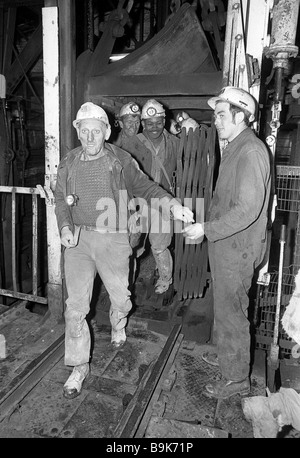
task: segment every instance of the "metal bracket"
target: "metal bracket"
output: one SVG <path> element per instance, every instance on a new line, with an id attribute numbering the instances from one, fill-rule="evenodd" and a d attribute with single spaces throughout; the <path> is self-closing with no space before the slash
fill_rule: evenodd
<path id="1" fill-rule="evenodd" d="M 45 186 L 37 185 L 36 186 L 40 194 L 40 196 L 46 200 L 46 205 L 53 206 L 55 203 L 55 199 L 52 188 L 54 190 L 56 182 L 57 176 L 58 175 L 51 175 L 47 174 L 49 175 L 45 175 Z"/>
<path id="2" fill-rule="evenodd" d="M 272 118 L 270 122 L 269 121 L 269 125 L 271 129 L 271 134 L 266 138 L 266 142 L 270 148 L 274 157 L 275 154 L 278 130 L 281 124 L 280 121 L 280 114 L 282 110 L 282 107 L 281 102 L 278 102 L 273 104 L 272 109 Z"/>
<path id="3" fill-rule="evenodd" d="M 260 273 L 259 277 L 257 281 L 257 284 L 265 286 L 269 286 L 270 282 L 271 274 L 267 272 L 263 273 Z"/>

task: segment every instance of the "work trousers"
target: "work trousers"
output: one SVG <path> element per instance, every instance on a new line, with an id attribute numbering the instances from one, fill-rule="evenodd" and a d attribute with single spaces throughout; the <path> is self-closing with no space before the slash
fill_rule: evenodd
<path id="1" fill-rule="evenodd" d="M 163 218 L 161 212 L 154 207 L 152 207 L 147 220 L 147 225 L 141 224 L 144 230 L 147 226 L 149 231 L 145 233 L 132 234 L 131 238 L 134 242 L 133 243 L 137 246 L 136 253 L 136 257 L 140 257 L 144 253 L 147 239 L 149 236 L 149 241 L 151 246 L 151 250 L 156 264 L 160 279 L 167 282 L 172 279 L 173 261 L 170 251 L 168 248 L 171 244 L 173 233 L 173 224 L 172 220 L 167 220 Z"/>
<path id="2" fill-rule="evenodd" d="M 109 295 L 111 304 L 110 309 L 110 320 L 113 330 L 121 330 L 126 326 L 128 313 L 132 307 L 130 298 L 131 294 L 128 288 L 129 284 L 129 258 L 132 252 L 129 242 L 127 233 L 102 233 L 81 229 L 79 241 L 76 247 L 66 249 L 64 253 L 64 259 L 65 275 L 68 297 L 66 301 L 65 322 L 66 326 L 65 339 L 65 364 L 73 366 L 89 362 L 91 341 L 89 329 L 85 317 L 89 313 L 95 275 L 98 273 Z"/>
<path id="3" fill-rule="evenodd" d="M 153 254 L 158 271 L 160 280 L 168 282 L 171 281 L 172 277 L 173 266 L 173 262 L 171 254 L 168 248 L 171 242 L 172 238 L 172 233 L 153 233 L 149 232 L 149 239 L 151 246 L 151 250 Z"/>
<path id="4" fill-rule="evenodd" d="M 214 315 L 214 324 L 216 327 L 215 333 L 220 371 L 226 379 L 234 381 L 240 381 L 249 376 L 250 368 L 250 323 L 248 319 L 249 296 L 248 295 L 251 285 L 254 272 L 254 262 L 253 255 L 245 250 L 241 250 L 237 248 L 237 244 L 230 238 L 209 244 L 209 259 L 213 283 Z"/>

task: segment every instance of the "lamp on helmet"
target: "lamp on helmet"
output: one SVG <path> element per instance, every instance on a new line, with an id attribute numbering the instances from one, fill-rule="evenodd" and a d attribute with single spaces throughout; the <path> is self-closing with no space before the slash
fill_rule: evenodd
<path id="1" fill-rule="evenodd" d="M 165 110 L 162 104 L 153 99 L 151 99 L 146 102 L 142 108 L 141 120 L 142 119 L 148 119 L 154 117 L 165 117 Z"/>
<path id="2" fill-rule="evenodd" d="M 78 134 L 79 129 L 79 125 L 82 120 L 95 119 L 101 121 L 106 125 L 106 131 L 105 138 L 107 141 L 110 136 L 111 132 L 111 127 L 106 112 L 102 108 L 95 104 L 91 102 L 85 102 L 80 108 L 77 113 L 76 118 L 73 122 L 73 125 L 76 129 Z"/>
<path id="3" fill-rule="evenodd" d="M 213 109 L 215 109 L 217 102 L 227 102 L 231 104 L 249 112 L 250 114 L 249 121 L 253 122 L 255 118 L 256 108 L 257 103 L 254 97 L 248 92 L 241 88 L 236 87 L 232 86 L 227 86 L 222 89 L 218 95 L 209 99 L 207 103 Z"/>
<path id="4" fill-rule="evenodd" d="M 136 103 L 132 102 L 129 102 L 121 107 L 118 118 L 121 118 L 126 115 L 141 116 L 141 112 L 139 107 Z"/>
<path id="5" fill-rule="evenodd" d="M 184 120 L 189 118 L 189 117 L 188 113 L 187 113 L 183 111 L 179 112 L 176 116 L 176 119 L 177 123 L 181 124 Z"/>

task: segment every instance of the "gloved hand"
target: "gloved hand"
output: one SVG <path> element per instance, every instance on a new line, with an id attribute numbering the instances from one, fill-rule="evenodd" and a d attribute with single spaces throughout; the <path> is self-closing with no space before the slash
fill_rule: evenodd
<path id="1" fill-rule="evenodd" d="M 199 223 L 195 223 L 188 226 L 183 229 L 182 232 L 184 236 L 185 237 L 192 240 L 195 240 L 199 238 L 204 236 L 204 231 L 203 224 Z"/>
<path id="2" fill-rule="evenodd" d="M 68 226 L 66 226 L 62 228 L 61 233 L 61 244 L 67 248 L 70 248 L 75 246 L 76 245 L 74 239 L 73 233 L 72 232 Z"/>
<path id="3" fill-rule="evenodd" d="M 176 203 L 171 206 L 171 211 L 173 215 L 174 219 L 177 219 L 182 221 L 186 223 L 190 223 L 194 222 L 193 212 L 187 207 L 183 206 L 182 205 L 178 203 L 177 205 Z"/>
<path id="4" fill-rule="evenodd" d="M 190 128 L 192 128 L 194 132 L 195 129 L 199 127 L 199 124 L 192 118 L 186 118 L 188 119 L 184 119 L 181 125 L 181 129 L 185 128 L 186 130 L 186 134 L 188 134 Z"/>

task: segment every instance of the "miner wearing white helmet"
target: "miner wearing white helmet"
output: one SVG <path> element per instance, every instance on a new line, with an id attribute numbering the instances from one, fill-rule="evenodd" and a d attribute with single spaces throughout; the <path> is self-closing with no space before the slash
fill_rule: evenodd
<path id="1" fill-rule="evenodd" d="M 140 123 L 141 116 L 141 112 L 139 107 L 137 103 L 132 101 L 122 106 L 117 117 L 118 123 L 121 129 L 115 143 L 117 146 L 122 147 L 124 137 L 131 137 L 135 135 L 139 132 L 141 121 Z"/>
<path id="2" fill-rule="evenodd" d="M 187 136 L 191 128 L 193 132 L 194 131 L 201 126 L 192 118 L 191 118 L 187 112 L 181 111 L 183 112 L 179 112 L 176 116 L 176 120 L 171 120 L 170 131 L 170 132 L 179 137 L 181 137 L 182 132 L 186 132 L 185 133 Z"/>
<path id="3" fill-rule="evenodd" d="M 173 192 L 173 184 L 174 174 L 176 170 L 178 153 L 180 141 L 177 137 L 169 133 L 165 128 L 165 108 L 161 103 L 154 99 L 148 99 L 142 108 L 141 119 L 143 130 L 144 131 L 131 138 L 127 138 L 123 145 L 124 149 L 132 154 L 137 161 L 144 172 L 156 183 L 160 184 L 165 190 Z M 173 235 L 173 228 L 162 228 L 160 231 L 156 230 L 159 218 L 159 211 L 155 212 L 153 211 L 149 228 L 149 239 L 159 276 L 155 286 L 155 293 L 162 294 L 167 291 L 172 283 L 173 267 L 173 262 L 169 247 L 171 243 Z M 138 253 L 139 256 L 143 252 L 143 248 Z"/>
<path id="4" fill-rule="evenodd" d="M 176 218 L 187 222 L 193 220 L 192 212 L 187 208 L 183 207 L 171 195 L 149 179 L 140 169 L 137 163 L 130 154 L 118 147 L 107 142 L 111 133 L 109 121 L 106 112 L 100 107 L 89 101 L 81 106 L 73 123 L 78 135 L 81 145 L 67 153 L 59 163 L 55 193 L 55 210 L 59 232 L 64 250 L 63 256 L 66 286 L 68 295 L 64 316 L 65 320 L 65 364 L 74 368 L 64 386 L 63 393 L 66 398 L 74 398 L 80 394 L 83 382 L 89 372 L 89 363 L 91 346 L 90 333 L 85 317 L 89 312 L 95 275 L 98 272 L 110 298 L 111 343 L 116 349 L 126 342 L 125 328 L 128 314 L 132 307 L 130 298 L 131 294 L 128 288 L 130 247 L 128 233 L 128 201 L 134 197 L 140 197 L 151 206 L 151 198 L 163 199 L 164 211 L 169 217 L 170 210 Z"/>
<path id="5" fill-rule="evenodd" d="M 237 87 L 225 87 L 218 95 L 209 99 L 208 104 L 214 111 L 214 121 L 219 139 L 227 142 L 227 146 L 223 149 L 218 177 L 208 213 L 209 217 L 207 221 L 190 225 L 183 230 L 184 236 L 191 240 L 201 241 L 204 235 L 208 240 L 209 260 L 213 283 L 214 319 L 216 346 L 202 356 L 208 364 L 219 366 L 222 376 L 222 380 L 212 382 L 205 387 L 206 395 L 219 399 L 224 399 L 236 394 L 247 395 L 250 391 L 250 337 L 248 315 L 249 299 L 248 295 L 254 275 L 261 266 L 266 252 L 267 232 L 270 197 L 271 178 L 269 153 L 265 145 L 255 134 L 249 125 L 255 120 L 256 102 L 249 92 Z"/>

